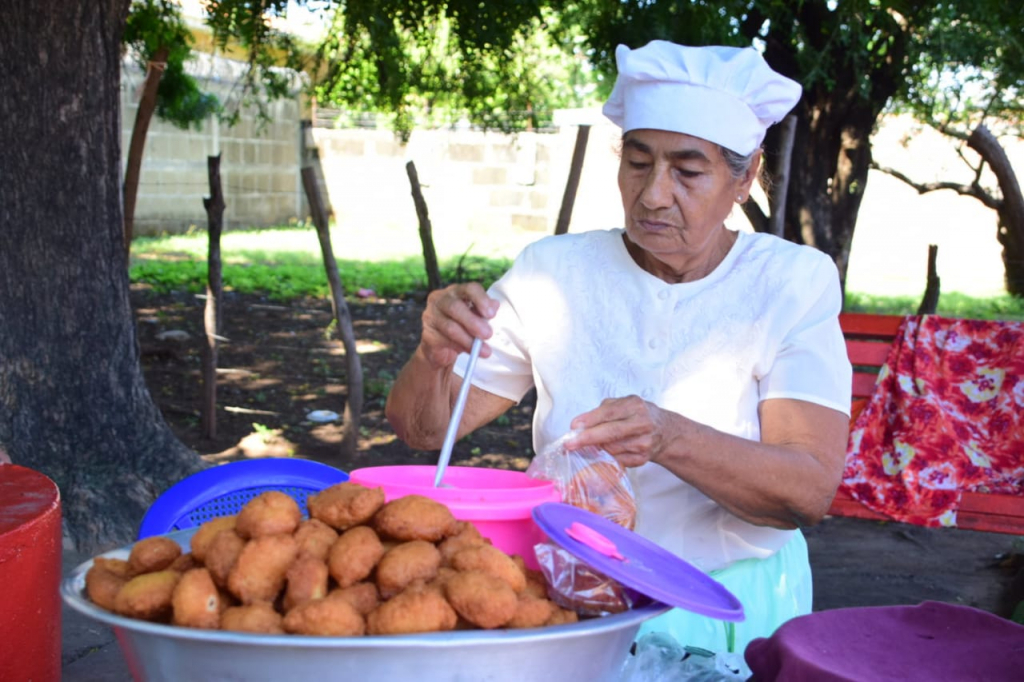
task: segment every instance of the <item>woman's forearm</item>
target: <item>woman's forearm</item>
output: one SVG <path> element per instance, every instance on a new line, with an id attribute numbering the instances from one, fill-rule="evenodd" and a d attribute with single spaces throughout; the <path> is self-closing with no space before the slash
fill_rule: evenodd
<path id="1" fill-rule="evenodd" d="M 385 409 L 386 416 L 397 436 L 412 448 L 429 450 L 440 448 L 451 416 L 451 402 L 453 375 L 450 368 L 436 368 L 427 361 L 419 347 L 400 372 L 389 393 Z"/>
<path id="2" fill-rule="evenodd" d="M 839 412 L 815 405 L 793 401 L 777 401 L 788 403 L 772 406 L 767 427 L 762 429 L 762 441 L 754 441 L 723 433 L 683 418 L 677 427 L 678 432 L 656 461 L 737 516 L 751 523 L 787 529 L 812 525 L 818 522 L 827 512 L 842 475 L 849 418 Z M 785 419 L 785 428 L 772 426 L 780 419 Z"/>

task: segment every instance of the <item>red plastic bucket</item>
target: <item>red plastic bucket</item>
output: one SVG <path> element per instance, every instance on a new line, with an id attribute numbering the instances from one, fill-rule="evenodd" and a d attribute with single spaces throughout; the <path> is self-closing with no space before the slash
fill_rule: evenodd
<path id="1" fill-rule="evenodd" d="M 48 477 L 18 465 L 0 464 L 0 585 L 6 597 L 0 612 L 0 678 L 13 680 L 56 681 L 61 678 L 61 605 L 60 594 L 62 538 L 59 489 Z"/>
<path id="2" fill-rule="evenodd" d="M 538 568 L 533 548 L 535 544 L 545 540 L 545 536 L 532 519 L 532 509 L 541 503 L 561 501 L 558 492 L 551 482 L 531 478 L 522 472 L 474 467 L 448 467 L 445 473 L 443 487 L 433 487 L 437 467 L 426 465 L 398 465 L 357 469 L 349 473 L 350 482 L 373 488 L 382 487 L 387 501 L 410 494 L 423 495 L 446 505 L 457 519 L 472 522 L 496 547 L 509 554 L 519 554 L 531 568 Z"/>

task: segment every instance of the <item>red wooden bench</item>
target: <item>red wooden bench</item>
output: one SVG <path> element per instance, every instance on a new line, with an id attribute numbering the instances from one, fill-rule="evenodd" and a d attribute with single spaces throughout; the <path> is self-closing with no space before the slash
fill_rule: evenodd
<path id="1" fill-rule="evenodd" d="M 849 356 L 854 368 L 852 394 L 852 422 L 864 407 L 872 394 L 879 368 L 885 364 L 889 350 L 904 318 L 900 316 L 853 313 L 842 313 L 840 318 Z M 974 492 L 964 492 L 957 516 L 957 527 L 974 530 L 1024 535 L 1024 497 L 1011 495 Z M 889 517 L 869 509 L 840 490 L 828 511 L 832 515 L 891 521 Z"/>

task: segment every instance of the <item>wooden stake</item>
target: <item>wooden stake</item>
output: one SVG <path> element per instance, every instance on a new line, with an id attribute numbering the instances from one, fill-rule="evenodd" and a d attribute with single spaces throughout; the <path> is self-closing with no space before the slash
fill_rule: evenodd
<path id="1" fill-rule="evenodd" d="M 590 129 L 590 125 L 581 125 L 578 129 L 569 174 L 564 192 L 561 206 L 554 233 L 558 235 L 567 233 L 569 226 L 583 166 Z"/>
<path id="2" fill-rule="evenodd" d="M 928 246 L 928 260 L 926 289 L 919 307 L 917 311 L 917 315 L 932 315 L 936 313 L 938 303 L 940 295 L 940 279 L 937 273 L 937 252 L 938 246 L 933 244 Z"/>
<path id="3" fill-rule="evenodd" d="M 203 396 L 201 414 L 201 427 L 204 438 L 216 438 L 217 368 L 221 324 L 222 268 L 220 240 L 223 227 L 223 215 L 225 208 L 220 176 L 220 154 L 207 157 L 210 197 L 204 198 L 203 202 L 208 216 L 208 266 L 207 289 L 204 311 L 204 327 L 205 335 L 202 356 L 202 376 Z"/>
<path id="4" fill-rule="evenodd" d="M 335 463 L 350 462 L 356 453 L 363 400 L 363 377 L 351 317 L 344 298 L 344 292 L 330 240 L 328 217 L 320 193 L 315 171 L 311 166 L 301 168 L 301 178 L 323 254 L 325 268 L 332 295 L 332 308 L 338 332 L 341 336 L 347 361 L 348 397 L 344 411 L 341 450 Z"/>
<path id="5" fill-rule="evenodd" d="M 411 185 L 411 189 L 419 224 L 419 231 L 428 283 L 428 293 L 442 287 L 438 262 L 432 236 L 432 229 L 425 200 L 422 193 L 417 171 L 413 161 L 409 161 L 406 166 L 407 173 Z"/>

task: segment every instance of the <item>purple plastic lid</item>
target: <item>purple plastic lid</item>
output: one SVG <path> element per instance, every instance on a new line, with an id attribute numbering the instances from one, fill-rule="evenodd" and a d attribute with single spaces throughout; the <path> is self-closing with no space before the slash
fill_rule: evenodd
<path id="1" fill-rule="evenodd" d="M 533 508 L 534 520 L 550 539 L 597 571 L 653 599 L 706 616 L 725 621 L 742 621 L 745 616 L 740 601 L 721 584 L 693 565 L 643 537 L 595 513 L 564 503 L 545 503 Z"/>

